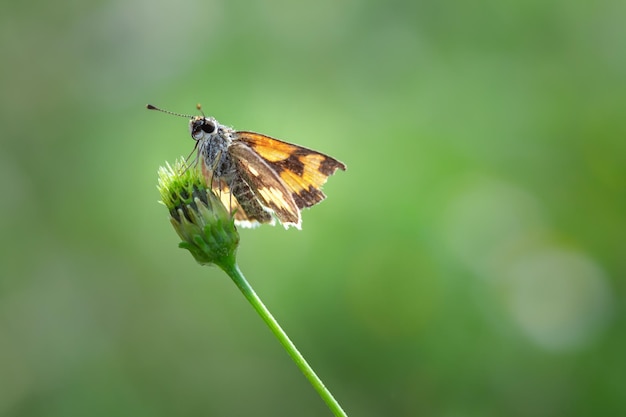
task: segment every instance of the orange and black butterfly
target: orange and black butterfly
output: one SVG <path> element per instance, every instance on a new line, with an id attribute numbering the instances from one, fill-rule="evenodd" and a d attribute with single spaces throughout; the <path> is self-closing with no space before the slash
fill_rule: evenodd
<path id="1" fill-rule="evenodd" d="M 345 170 L 346 166 L 341 162 L 327 155 L 303 147 L 278 140 L 262 134 L 245 131 L 237 131 L 221 124 L 212 117 L 200 116 L 185 116 L 191 118 L 189 125 L 191 136 L 196 142 L 197 157 L 207 184 L 222 201 L 234 214 L 236 224 L 246 227 L 253 227 L 263 223 L 274 224 L 276 219 L 287 228 L 291 226 L 301 229 L 301 210 L 319 203 L 326 197 L 320 188 L 337 169 Z M 149 104 L 148 109 L 164 111 Z"/>

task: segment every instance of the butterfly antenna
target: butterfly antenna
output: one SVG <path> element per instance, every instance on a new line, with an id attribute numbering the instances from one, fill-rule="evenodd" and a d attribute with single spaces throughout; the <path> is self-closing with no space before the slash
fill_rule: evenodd
<path id="1" fill-rule="evenodd" d="M 182 114 L 181 113 L 177 113 L 166 110 L 164 110 L 150 104 L 148 104 L 147 103 L 146 108 L 150 110 L 155 110 L 168 114 L 176 116 L 190 118 L 194 117 L 195 116 Z"/>

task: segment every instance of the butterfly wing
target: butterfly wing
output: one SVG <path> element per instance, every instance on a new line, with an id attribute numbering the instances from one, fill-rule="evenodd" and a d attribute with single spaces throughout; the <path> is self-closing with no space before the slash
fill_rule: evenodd
<path id="1" fill-rule="evenodd" d="M 229 208 L 235 219 L 236 224 L 243 227 L 255 227 L 265 223 L 274 224 L 274 218 L 259 202 L 248 185 L 241 177 L 235 177 L 232 181 L 231 187 L 224 179 L 217 178 L 207 166 L 203 164 L 202 169 L 207 184 L 210 184 L 214 194 L 218 196 L 225 207 Z"/>
<path id="2" fill-rule="evenodd" d="M 300 209 L 313 206 L 323 200 L 326 196 L 320 189 L 330 175 L 334 174 L 337 169 L 345 170 L 346 166 L 339 161 L 329 156 L 307 148 L 285 142 L 260 134 L 252 132 L 236 132 L 233 144 L 238 141 L 248 146 L 276 174 L 286 187 L 296 205 Z"/>
<path id="3" fill-rule="evenodd" d="M 300 229 L 301 222 L 300 211 L 294 200 L 290 191 L 279 175 L 263 158 L 244 142 L 235 140 L 228 149 L 237 166 L 237 171 L 239 176 L 249 187 L 251 191 L 261 204 L 272 212 L 285 227 L 292 225 Z M 240 203 L 243 199 L 239 199 Z"/>

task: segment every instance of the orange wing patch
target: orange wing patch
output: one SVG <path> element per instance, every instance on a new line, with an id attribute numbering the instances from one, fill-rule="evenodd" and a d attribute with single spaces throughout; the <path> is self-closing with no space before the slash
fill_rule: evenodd
<path id="1" fill-rule="evenodd" d="M 346 168 L 344 164 L 331 157 L 309 149 L 288 143 L 259 134 L 250 132 L 237 132 L 236 139 L 240 140 L 245 143 L 264 159 L 267 164 L 276 172 L 292 194 L 293 199 L 299 208 L 310 207 L 326 198 L 320 188 L 337 169 L 345 170 Z"/>
<path id="2" fill-rule="evenodd" d="M 265 160 L 269 162 L 276 162 L 286 159 L 293 154 L 298 148 L 297 146 L 284 142 L 259 134 L 251 132 L 237 132 L 237 136 L 255 150 L 255 152 Z"/>

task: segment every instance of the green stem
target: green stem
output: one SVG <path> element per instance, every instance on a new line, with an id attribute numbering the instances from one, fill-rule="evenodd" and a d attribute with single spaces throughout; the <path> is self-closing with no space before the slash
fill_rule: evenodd
<path id="1" fill-rule="evenodd" d="M 279 341 L 296 364 L 328 406 L 335 416 L 340 417 L 347 417 L 347 415 L 333 396 L 313 370 L 266 307 L 242 274 L 237 264 L 234 262 L 225 262 L 219 265 L 231 278 L 246 298 L 269 327 Z"/>

